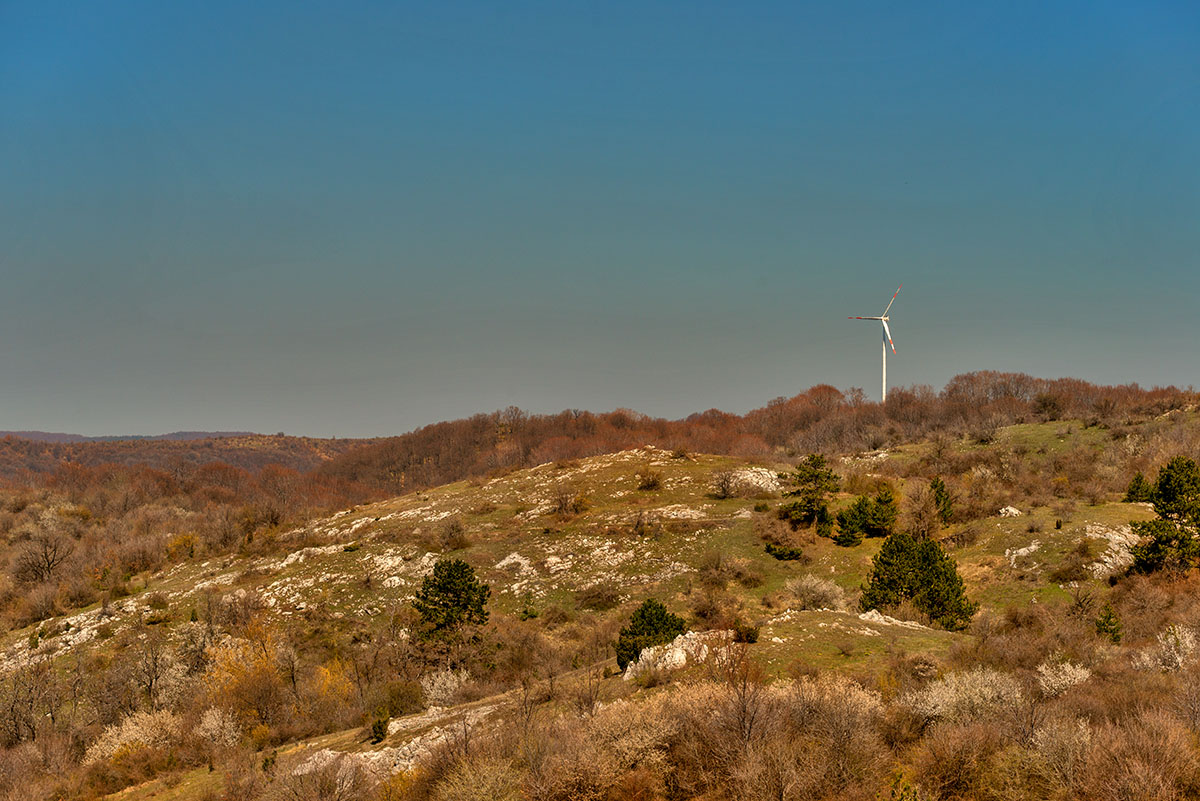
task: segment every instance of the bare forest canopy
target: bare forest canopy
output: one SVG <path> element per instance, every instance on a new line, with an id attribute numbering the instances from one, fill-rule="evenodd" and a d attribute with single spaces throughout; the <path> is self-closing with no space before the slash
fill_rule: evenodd
<path id="1" fill-rule="evenodd" d="M 1107 426 L 1190 406 L 1196 402 L 1197 393 L 1172 387 L 1144 389 L 1135 384 L 1103 386 L 1076 379 L 1040 379 L 1023 374 L 982 371 L 955 376 L 940 393 L 925 385 L 890 390 L 886 404 L 867 402 L 859 389 L 843 392 L 829 385 L 818 385 L 791 398 L 780 397 L 742 416 L 711 409 L 674 422 L 623 410 L 602 414 L 573 410 L 551 415 L 531 415 L 515 408 L 427 426 L 407 434 L 355 448 L 321 465 L 319 474 L 395 494 L 430 487 L 492 472 L 613 452 L 642 445 L 747 458 L 789 458 L 811 452 L 842 453 L 876 450 L 938 433 L 987 437 L 987 432 L 1015 423 L 1071 418 Z"/>
<path id="2" fill-rule="evenodd" d="M 643 445 L 748 458 L 788 458 L 810 452 L 842 453 L 875 450 L 937 433 L 978 436 L 1010 423 L 1071 418 L 1109 425 L 1195 405 L 1198 393 L 1173 387 L 1142 388 L 1135 384 L 1103 386 L 1076 379 L 1041 379 L 1019 373 L 983 371 L 955 376 L 939 393 L 926 385 L 892 389 L 885 405 L 866 401 L 860 390 L 841 391 L 829 385 L 818 385 L 790 398 L 780 397 L 742 416 L 713 409 L 678 420 L 665 420 L 622 409 L 602 414 L 570 409 L 557 414 L 530 414 L 515 408 L 429 425 L 399 436 L 369 440 L 233 434 L 200 439 L 184 438 L 184 434 L 145 439 L 70 441 L 48 441 L 9 436 L 0 439 L 0 478 L 24 486 L 65 485 L 80 491 L 87 484 L 135 483 L 172 494 L 215 493 L 256 502 L 273 492 L 260 486 L 286 484 L 290 490 L 269 505 L 300 502 L 308 512 L 436 486 L 458 480 L 565 459 L 580 458 Z"/>
<path id="3" fill-rule="evenodd" d="M 181 431 L 155 435 L 119 435 L 89 436 L 71 433 L 28 430 L 26 431 L 0 431 L 0 438 L 9 437 L 46 442 L 72 443 L 135 440 L 198 440 L 227 437 L 251 436 L 254 432 L 242 431 Z"/>

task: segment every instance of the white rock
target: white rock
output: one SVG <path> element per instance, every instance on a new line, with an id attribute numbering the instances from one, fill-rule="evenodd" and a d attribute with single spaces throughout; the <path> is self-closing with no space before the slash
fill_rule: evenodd
<path id="1" fill-rule="evenodd" d="M 650 670 L 676 670 L 684 667 L 689 663 L 701 663 L 708 659 L 710 652 L 708 641 L 712 639 L 729 640 L 732 632 L 687 632 L 678 636 L 670 643 L 646 648 L 642 650 L 637 661 L 628 664 L 622 678 L 627 681 L 634 679 Z"/>

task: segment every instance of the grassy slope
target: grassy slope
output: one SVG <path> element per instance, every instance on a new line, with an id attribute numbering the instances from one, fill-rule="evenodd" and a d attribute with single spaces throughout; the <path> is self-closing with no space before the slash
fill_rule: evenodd
<path id="1" fill-rule="evenodd" d="M 753 588 L 730 582 L 747 619 L 763 624 L 759 643 L 752 650 L 773 675 L 781 675 L 797 662 L 824 668 L 873 669 L 894 649 L 939 656 L 967 635 L 865 622 L 850 612 L 785 612 L 762 603 L 790 577 L 811 571 L 854 591 L 864 581 L 879 540 L 869 540 L 856 548 L 841 548 L 824 539 L 805 547 L 811 563 L 780 562 L 765 554 L 754 527 L 754 498 L 714 499 L 710 480 L 715 471 L 747 466 L 732 458 L 701 455 L 678 459 L 661 450 L 641 449 L 558 465 L 544 465 L 487 481 L 458 483 L 353 509 L 280 536 L 273 555 L 187 561 L 160 575 L 142 577 L 134 583 L 170 598 L 170 619 L 158 624 L 170 628 L 187 619 L 205 591 L 256 591 L 268 602 L 270 614 L 295 619 L 320 609 L 319 618 L 302 626 L 317 640 L 353 629 L 362 619 L 404 604 L 439 555 L 438 537 L 451 519 L 461 520 L 470 545 L 452 554 L 468 560 L 493 588 L 492 609 L 509 614 L 558 606 L 575 613 L 576 593 L 600 582 L 619 589 L 622 604 L 607 615 L 623 618 L 644 597 L 657 596 L 684 615 L 704 558 L 714 551 L 759 571 L 763 582 Z M 1050 509 L 1038 508 L 1021 517 L 978 520 L 975 543 L 952 551 L 966 580 L 970 596 L 988 608 L 1041 601 L 1067 592 L 1047 575 L 1086 539 L 1094 539 L 1097 556 L 1108 544 L 1088 534 L 1151 515 L 1143 506 L 1113 503 L 1079 509 L 1059 531 Z M 1091 445 L 1097 431 L 1055 424 L 1014 426 L 1001 432 L 1002 441 L 1045 451 Z M 73 615 L 64 633 L 60 621 L 44 622 L 41 648 L 52 650 L 96 635 L 97 609 Z M 187 774 L 172 788 L 158 781 L 129 790 L 119 798 L 195 798 L 215 781 L 205 771 Z M 144 591 L 120 603 L 106 627 L 116 631 L 151 613 Z M 564 519 L 551 511 L 559 487 L 575 488 L 590 500 L 587 512 Z M 10 665 L 28 652 L 32 629 L 6 634 L 0 646 Z M 635 472 L 648 467 L 663 473 L 661 489 L 639 491 Z M 920 458 L 924 444 L 899 447 L 886 458 L 900 461 Z M 365 748 L 357 732 L 329 739 L 339 749 Z M 638 516 L 649 524 L 650 534 L 631 533 Z M 1024 556 L 1010 555 L 1037 540 L 1039 547 Z M 388 739 L 393 746 L 412 732 Z M 958 448 L 983 447 L 960 442 Z"/>

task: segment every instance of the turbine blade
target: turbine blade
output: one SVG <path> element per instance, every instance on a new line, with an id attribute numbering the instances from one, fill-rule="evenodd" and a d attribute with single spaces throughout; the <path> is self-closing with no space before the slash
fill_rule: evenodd
<path id="1" fill-rule="evenodd" d="M 895 347 L 891 337 L 890 330 L 887 324 L 887 321 L 883 321 L 882 324 L 885 337 L 888 343 L 892 347 L 893 353 L 897 353 Z"/>
<path id="2" fill-rule="evenodd" d="M 892 305 L 902 286 L 902 283 L 896 291 L 889 302 L 883 313 L 883 316 L 886 316 Z"/>
<path id="3" fill-rule="evenodd" d="M 848 317 L 848 319 L 869 320 L 882 320 L 882 317 Z"/>

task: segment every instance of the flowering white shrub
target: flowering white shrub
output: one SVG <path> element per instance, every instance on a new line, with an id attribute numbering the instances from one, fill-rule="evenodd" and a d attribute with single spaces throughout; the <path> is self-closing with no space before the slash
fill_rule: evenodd
<path id="1" fill-rule="evenodd" d="M 1135 658 L 1135 667 L 1145 670 L 1159 670 L 1165 672 L 1176 672 L 1193 659 L 1198 644 L 1196 632 L 1187 626 L 1173 625 L 1158 634 L 1156 644 L 1138 654 Z"/>
<path id="2" fill-rule="evenodd" d="M 930 722 L 947 720 L 958 721 L 974 719 L 1000 708 L 1013 708 L 1022 701 L 1022 693 L 1019 684 L 1013 677 L 990 668 L 977 667 L 969 671 L 950 674 L 904 697 L 901 702 L 918 715 Z"/>
<path id="3" fill-rule="evenodd" d="M 177 716 L 165 710 L 152 712 L 135 712 L 117 724 L 106 727 L 99 737 L 88 749 L 83 762 L 88 764 L 111 758 L 119 753 L 130 750 L 135 747 L 166 747 L 179 740 L 181 732 L 180 720 Z"/>
<path id="4" fill-rule="evenodd" d="M 430 705 L 443 706 L 447 705 L 460 687 L 470 679 L 470 674 L 467 670 L 454 671 L 449 669 L 423 675 L 420 680 L 426 704 Z"/>
<path id="5" fill-rule="evenodd" d="M 1048 697 L 1056 697 L 1071 687 L 1086 681 L 1091 675 L 1090 669 L 1064 660 L 1055 662 L 1051 661 L 1044 662 L 1037 667 L 1037 679 L 1039 687 L 1044 695 Z"/>
<path id="6" fill-rule="evenodd" d="M 196 736 L 216 746 L 231 747 L 235 746 L 240 742 L 242 735 L 241 728 L 235 716 L 228 710 L 216 707 L 210 707 L 203 712 L 199 722 L 194 731 Z"/>

